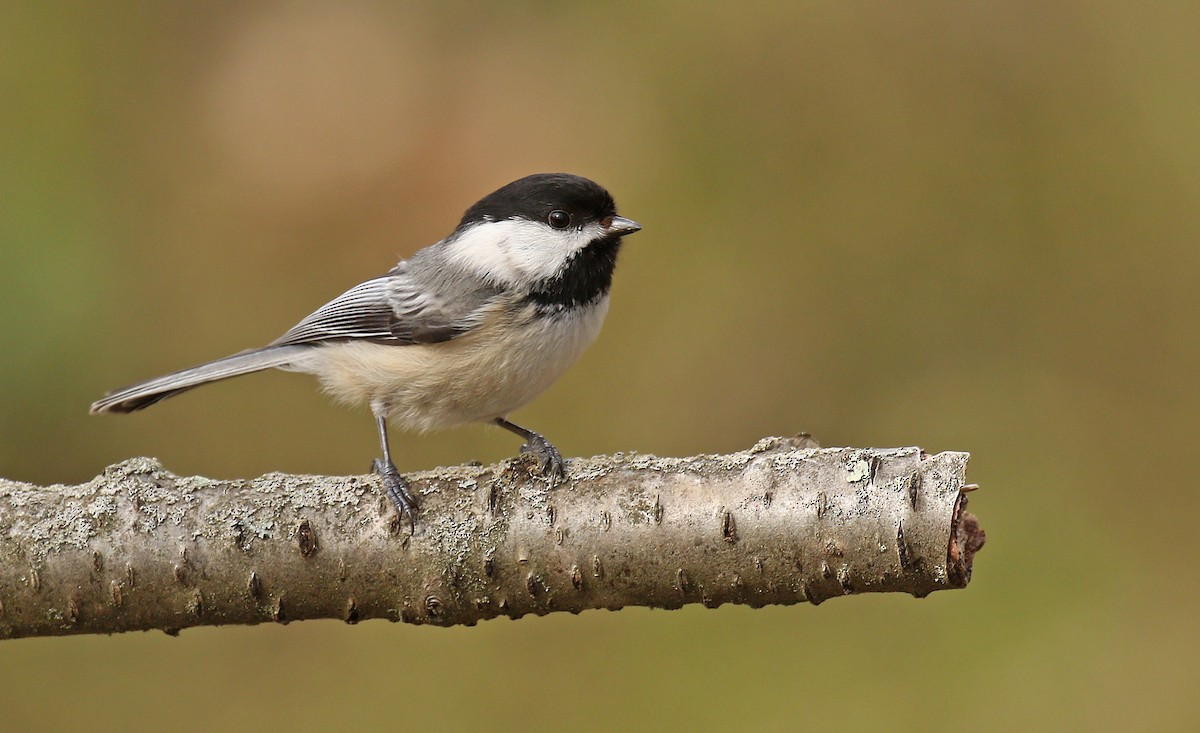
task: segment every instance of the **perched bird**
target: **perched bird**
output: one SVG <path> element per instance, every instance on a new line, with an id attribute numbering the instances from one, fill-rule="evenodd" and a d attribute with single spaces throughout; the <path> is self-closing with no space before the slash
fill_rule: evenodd
<path id="1" fill-rule="evenodd" d="M 124 413 L 138 410 L 199 385 L 270 368 L 314 374 L 338 401 L 369 404 L 375 418 L 383 455 L 373 465 L 397 510 L 414 522 L 418 503 L 391 459 L 387 433 L 388 420 L 407 430 L 423 431 L 489 421 L 522 437 L 547 478 L 565 478 L 565 467 L 559 451 L 541 435 L 508 421 L 505 417 L 549 387 L 596 338 L 607 310 L 610 286 L 622 237 L 642 228 L 634 221 L 617 215 L 613 199 L 603 187 L 581 176 L 558 173 L 531 175 L 508 184 L 471 206 L 449 237 L 420 250 L 382 276 L 361 283 L 315 311 L 270 344 L 111 392 L 91 406 L 91 413 Z"/>

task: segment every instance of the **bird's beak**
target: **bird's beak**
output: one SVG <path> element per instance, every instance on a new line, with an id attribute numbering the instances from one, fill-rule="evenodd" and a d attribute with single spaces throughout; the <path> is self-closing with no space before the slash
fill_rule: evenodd
<path id="1" fill-rule="evenodd" d="M 630 219 L 618 216 L 614 216 L 604 224 L 605 231 L 610 234 L 621 235 L 631 234 L 638 231 L 642 228 L 640 224 Z"/>

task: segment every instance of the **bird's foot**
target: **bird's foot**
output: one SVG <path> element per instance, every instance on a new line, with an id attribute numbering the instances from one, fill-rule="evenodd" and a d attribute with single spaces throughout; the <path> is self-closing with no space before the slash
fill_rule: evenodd
<path id="1" fill-rule="evenodd" d="M 520 452 L 524 454 L 529 454 L 535 457 L 541 475 L 550 480 L 552 485 L 566 478 L 565 462 L 557 448 L 541 435 L 533 432 L 527 442 L 522 445 Z"/>
<path id="2" fill-rule="evenodd" d="M 558 449 L 540 434 L 517 425 L 502 417 L 497 417 L 492 421 L 497 425 L 524 438 L 526 442 L 519 451 L 523 454 L 529 454 L 535 457 L 540 474 L 548 480 L 552 488 L 558 481 L 566 478 L 566 472 L 565 463 Z"/>
<path id="3" fill-rule="evenodd" d="M 409 518 L 410 534 L 415 533 L 415 522 L 418 506 L 418 502 L 410 490 L 407 482 L 400 474 L 393 463 L 380 459 L 375 459 L 373 463 L 373 470 L 381 477 L 386 494 L 395 506 L 402 519 L 406 513 Z"/>

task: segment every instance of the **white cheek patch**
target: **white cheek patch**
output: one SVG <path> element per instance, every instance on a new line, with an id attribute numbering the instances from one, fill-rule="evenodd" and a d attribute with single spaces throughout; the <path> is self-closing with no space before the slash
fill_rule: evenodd
<path id="1" fill-rule="evenodd" d="M 515 285 L 524 284 L 556 275 L 571 256 L 592 241 L 605 235 L 599 223 L 591 223 L 580 229 L 573 227 L 563 230 L 556 230 L 544 224 L 523 219 L 509 219 L 495 222 L 486 222 L 473 226 L 448 243 L 447 252 L 449 259 L 460 266 L 490 280 Z"/>

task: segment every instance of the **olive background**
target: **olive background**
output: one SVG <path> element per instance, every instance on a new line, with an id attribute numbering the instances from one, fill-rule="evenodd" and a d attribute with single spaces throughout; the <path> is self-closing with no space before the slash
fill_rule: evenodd
<path id="1" fill-rule="evenodd" d="M 150 454 L 177 473 L 249 478 L 266 472 L 365 473 L 378 448 L 368 412 L 330 405 L 305 375 L 264 373 L 204 388 L 132 416 L 88 417 L 87 405 L 108 389 L 270 341 L 323 302 L 448 233 L 471 202 L 528 172 L 564 170 L 598 179 L 645 230 L 625 240 L 604 333 L 572 372 L 513 418 L 548 435 L 568 456 L 630 451 L 675 455 L 742 450 L 763 436 L 809 432 L 824 444 L 971 451 L 972 508 L 989 534 L 969 588 L 927 597 L 863 596 L 795 607 L 596 611 L 448 629 L 335 621 L 0 642 L 0 729 L 16 731 L 461 729 L 518 730 L 1193 730 L 1200 719 L 1200 580 L 1196 551 L 1200 256 L 1200 11 L 1196 6 L 1107 2 L 911 3 L 642 2 L 44 3 L 4 2 L 0 36 L 0 476 L 38 483 L 81 483 L 118 459 Z M 514 455 L 520 441 L 496 428 L 392 437 L 402 471 Z"/>

